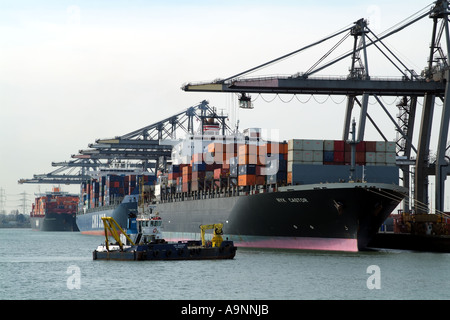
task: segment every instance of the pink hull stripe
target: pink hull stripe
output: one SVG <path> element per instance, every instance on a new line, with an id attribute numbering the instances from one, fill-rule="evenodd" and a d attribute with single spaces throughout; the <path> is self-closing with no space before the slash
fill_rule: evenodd
<path id="1" fill-rule="evenodd" d="M 356 252 L 358 251 L 357 239 L 320 238 L 308 238 L 285 239 L 264 239 L 247 242 L 249 241 L 236 242 L 236 246 L 242 247 L 265 248 L 294 249 L 311 250 L 339 251 Z"/>
<path id="2" fill-rule="evenodd" d="M 83 231 L 79 232 L 82 234 L 91 235 L 99 235 L 104 236 L 104 230 L 92 230 L 88 231 Z"/>

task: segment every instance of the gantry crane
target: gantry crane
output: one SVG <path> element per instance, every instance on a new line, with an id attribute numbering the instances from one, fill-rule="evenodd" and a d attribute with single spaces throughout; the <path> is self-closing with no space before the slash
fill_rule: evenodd
<path id="1" fill-rule="evenodd" d="M 34 175 L 33 179 L 19 179 L 20 184 L 26 183 L 75 184 L 79 184 L 83 181 L 91 178 L 90 172 L 109 165 L 113 161 L 118 161 L 130 168 L 139 168 L 144 171 L 164 168 L 172 153 L 172 145 L 163 143 L 165 139 L 175 139 L 178 131 L 190 134 L 195 134 L 194 120 L 198 120 L 201 124 L 201 131 L 203 129 L 204 119 L 213 118 L 221 124 L 222 134 L 229 133 L 231 129 L 226 122 L 228 116 L 217 114 L 216 109 L 210 106 L 208 101 L 204 100 L 199 103 L 169 117 L 123 135 L 104 139 L 98 139 L 93 143 L 88 145 L 89 149 L 79 150 L 78 154 L 71 155 L 74 160 L 66 162 L 53 162 L 51 166 L 60 167 L 50 173 Z M 77 168 L 79 172 L 74 172 Z"/>
<path id="2" fill-rule="evenodd" d="M 368 114 L 368 102 L 369 96 L 373 97 L 394 123 L 404 142 L 402 152 L 410 161 L 412 151 L 416 152 L 414 179 L 413 183 L 415 212 L 424 213 L 423 205 L 428 203 L 428 175 L 436 175 L 435 205 L 437 211 L 444 211 L 444 182 L 450 171 L 446 154 L 450 115 L 449 82 L 449 64 L 448 59 L 450 51 L 449 22 L 449 0 L 438 0 L 383 34 L 377 35 L 369 28 L 366 19 L 359 19 L 351 26 L 304 47 L 255 67 L 226 78 L 208 82 L 183 84 L 183 91 L 200 92 L 229 92 L 238 94 L 240 98 L 240 106 L 244 108 L 252 108 L 250 94 L 254 93 L 326 95 L 347 95 L 347 104 L 343 130 L 343 139 L 347 141 L 350 128 L 352 111 L 355 101 L 360 107 L 357 140 L 363 141 L 367 118 L 376 126 Z M 427 66 L 420 75 L 410 68 L 390 50 L 383 40 L 426 17 L 433 21 L 430 51 Z M 343 37 L 307 71 L 287 76 L 253 77 L 244 77 L 251 73 L 285 59 L 338 36 Z M 375 47 L 392 63 L 401 74 L 400 78 L 377 78 L 369 75 L 369 60 L 367 52 L 368 47 Z M 401 127 L 390 115 L 379 97 L 390 96 L 399 97 L 409 103 L 408 112 L 408 122 Z M 436 99 L 443 101 L 436 162 L 430 164 L 429 153 L 433 113 Z M 319 77 L 313 75 L 345 59 L 351 58 L 350 74 L 340 77 Z M 413 145 L 412 138 L 416 105 L 418 97 L 423 97 L 424 101 L 417 148 Z M 353 37 L 353 48 L 347 53 L 339 56 L 329 62 L 324 62 L 336 48 L 342 44 L 349 37 Z M 409 173 L 410 162 L 406 161 L 401 166 L 404 173 Z M 445 42 L 446 46 L 442 47 L 440 42 Z"/>

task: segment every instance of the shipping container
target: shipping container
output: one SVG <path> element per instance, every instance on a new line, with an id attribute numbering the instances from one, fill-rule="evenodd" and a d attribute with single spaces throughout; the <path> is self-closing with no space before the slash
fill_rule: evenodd
<path id="1" fill-rule="evenodd" d="M 303 159 L 303 151 L 299 150 L 289 150 L 288 153 L 288 161 L 302 161 Z"/>
<path id="2" fill-rule="evenodd" d="M 205 171 L 206 169 L 206 163 L 204 162 L 200 162 L 198 163 L 194 163 L 192 166 L 192 172 L 201 171 Z"/>
<path id="3" fill-rule="evenodd" d="M 238 185 L 240 186 L 244 186 L 255 185 L 256 181 L 256 175 L 254 174 L 249 174 L 245 175 L 239 175 L 238 178 Z"/>
<path id="4" fill-rule="evenodd" d="M 256 165 L 258 161 L 258 155 L 254 154 L 240 154 L 238 157 L 238 164 L 241 165 L 250 164 L 254 164 Z"/>
<path id="5" fill-rule="evenodd" d="M 265 167 L 269 173 L 273 174 L 279 171 L 284 171 L 284 172 L 288 170 L 288 161 L 282 160 L 270 160 Z"/>
<path id="6" fill-rule="evenodd" d="M 358 152 L 365 152 L 366 150 L 366 142 L 364 141 L 360 141 L 362 142 L 357 143 L 355 147 L 355 151 Z M 351 144 L 347 143 L 345 143 L 345 152 L 351 152 Z"/>
<path id="7" fill-rule="evenodd" d="M 312 151 L 323 151 L 323 140 L 303 140 L 303 150 Z"/>
<path id="8" fill-rule="evenodd" d="M 286 183 L 288 179 L 287 178 L 288 173 L 284 171 L 279 171 L 278 173 L 271 175 L 267 175 L 266 177 L 266 181 L 268 184 L 279 183 Z"/>
<path id="9" fill-rule="evenodd" d="M 256 164 L 246 164 L 244 165 L 239 165 L 238 171 L 239 173 L 239 175 L 256 175 Z"/>
<path id="10" fill-rule="evenodd" d="M 384 141 L 377 141 L 376 144 L 376 152 L 386 152 L 386 142 Z"/>
<path id="11" fill-rule="evenodd" d="M 374 141 L 366 141 L 366 152 L 374 152 L 378 151 L 376 149 L 376 142 Z"/>
<path id="12" fill-rule="evenodd" d="M 337 182 L 348 181 L 350 174 L 350 166 L 338 165 L 329 165 L 319 166 L 303 164 L 294 164 L 292 172 L 288 172 L 288 181 L 293 184 L 308 184 L 312 183 Z M 362 180 L 363 176 L 363 169 L 364 171 L 365 179 L 368 181 L 380 183 L 394 183 L 398 184 L 399 174 L 399 169 L 395 166 L 369 166 L 356 166 L 354 178 L 355 181 Z"/>
<path id="13" fill-rule="evenodd" d="M 301 139 L 292 139 L 288 141 L 288 151 L 291 150 L 303 150 L 303 140 Z"/>
<path id="14" fill-rule="evenodd" d="M 258 175 L 256 175 L 255 178 L 255 185 L 265 185 L 266 183 L 266 176 Z"/>
<path id="15" fill-rule="evenodd" d="M 335 140 L 334 143 L 334 151 L 344 152 L 345 150 L 345 145 L 346 145 L 345 141 L 341 140 Z"/>
<path id="16" fill-rule="evenodd" d="M 342 151 L 336 150 L 334 152 L 334 162 L 337 163 L 344 163 L 345 161 L 345 153 L 342 149 Z"/>
<path id="17" fill-rule="evenodd" d="M 222 143 L 213 142 L 208 145 L 207 150 L 208 152 L 217 153 L 223 153 L 224 151 L 224 144 Z"/>
<path id="18" fill-rule="evenodd" d="M 395 165 L 396 163 L 396 154 L 392 152 L 386 152 L 385 159 L 386 164 L 389 165 Z"/>
<path id="19" fill-rule="evenodd" d="M 230 171 L 229 169 L 226 169 L 222 167 L 223 168 L 218 168 L 214 170 L 214 179 L 219 179 L 225 177 L 227 177 L 229 175 Z"/>
<path id="20" fill-rule="evenodd" d="M 365 152 L 361 151 L 357 151 L 355 154 L 355 160 L 356 164 L 364 165 L 366 163 Z"/>
<path id="21" fill-rule="evenodd" d="M 326 151 L 334 151 L 334 140 L 324 140 L 323 145 L 323 150 Z"/>
<path id="22" fill-rule="evenodd" d="M 375 164 L 376 162 L 376 152 L 366 152 L 366 159 L 365 159 L 367 164 Z"/>
<path id="23" fill-rule="evenodd" d="M 313 162 L 316 162 L 323 163 L 323 151 L 313 151 Z"/>
<path id="24" fill-rule="evenodd" d="M 206 176 L 206 172 L 204 171 L 193 171 L 192 174 L 192 181 L 203 180 L 204 180 Z"/>
<path id="25" fill-rule="evenodd" d="M 323 156 L 323 161 L 326 162 L 334 162 L 334 151 L 324 151 Z M 333 145 L 334 147 L 334 144 Z"/>
<path id="26" fill-rule="evenodd" d="M 391 152 L 395 153 L 396 151 L 396 143 L 394 142 L 386 142 L 386 152 Z"/>
<path id="27" fill-rule="evenodd" d="M 240 144 L 238 151 L 238 155 L 250 155 L 248 154 L 256 155 L 257 153 L 257 145 L 253 144 L 242 144 L 241 146 Z"/>
<path id="28" fill-rule="evenodd" d="M 378 164 L 385 164 L 386 162 L 386 153 L 384 152 L 376 152 L 376 159 L 375 163 Z"/>
<path id="29" fill-rule="evenodd" d="M 190 192 L 191 182 L 183 182 L 182 187 L 182 192 Z"/>

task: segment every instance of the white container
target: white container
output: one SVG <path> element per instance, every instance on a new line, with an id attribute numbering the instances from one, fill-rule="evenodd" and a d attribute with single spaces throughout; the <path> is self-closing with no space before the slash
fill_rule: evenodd
<path id="1" fill-rule="evenodd" d="M 288 141 L 288 150 L 303 150 L 303 139 L 292 139 Z"/>
<path id="2" fill-rule="evenodd" d="M 304 140 L 303 143 L 303 150 L 316 151 L 323 151 L 323 140 Z"/>
<path id="3" fill-rule="evenodd" d="M 386 142 L 386 152 L 391 152 L 395 153 L 396 149 L 396 143 L 394 142 Z"/>
<path id="4" fill-rule="evenodd" d="M 375 164 L 376 162 L 376 153 L 374 152 L 366 152 L 366 156 L 365 160 L 367 164 Z"/>
<path id="5" fill-rule="evenodd" d="M 323 150 L 326 151 L 334 151 L 334 140 L 324 140 L 323 143 Z"/>
<path id="6" fill-rule="evenodd" d="M 377 141 L 376 144 L 376 152 L 386 152 L 386 142 L 384 141 Z"/>
<path id="7" fill-rule="evenodd" d="M 386 162 L 386 153 L 384 152 L 376 152 L 376 164 L 378 165 L 387 163 Z"/>
<path id="8" fill-rule="evenodd" d="M 323 163 L 323 151 L 314 151 L 313 154 L 313 162 L 318 162 Z"/>
<path id="9" fill-rule="evenodd" d="M 385 163 L 388 165 L 395 165 L 396 163 L 396 154 L 393 152 L 387 152 L 386 155 Z"/>
<path id="10" fill-rule="evenodd" d="M 303 154 L 302 161 L 307 162 L 313 162 L 313 151 L 303 151 Z"/>
<path id="11" fill-rule="evenodd" d="M 288 150 L 288 161 L 302 161 L 303 159 L 303 151 L 295 150 Z"/>

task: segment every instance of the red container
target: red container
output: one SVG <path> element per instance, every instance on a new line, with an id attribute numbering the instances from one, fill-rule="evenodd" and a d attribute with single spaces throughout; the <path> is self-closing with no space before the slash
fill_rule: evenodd
<path id="1" fill-rule="evenodd" d="M 336 150 L 334 151 L 334 155 L 333 159 L 335 163 L 344 163 L 345 161 L 345 155 L 344 151 L 336 151 Z"/>
<path id="2" fill-rule="evenodd" d="M 366 142 L 364 141 L 362 141 L 356 145 L 356 152 L 365 152 L 366 150 Z"/>
<path id="3" fill-rule="evenodd" d="M 366 142 L 364 141 L 362 141 L 357 144 L 356 145 L 356 152 L 365 152 L 366 150 Z M 345 143 L 345 152 L 351 152 L 351 144 L 349 144 Z"/>
<path id="4" fill-rule="evenodd" d="M 368 141 L 364 142 L 366 143 L 366 150 L 364 151 L 369 152 L 376 152 L 376 142 L 374 141 Z"/>
<path id="5" fill-rule="evenodd" d="M 196 172 L 192 172 L 192 181 L 194 181 L 203 180 L 206 176 L 206 172 L 204 171 L 194 171 Z"/>
<path id="6" fill-rule="evenodd" d="M 229 173 L 229 169 L 226 169 L 222 167 L 222 168 L 215 169 L 214 172 L 214 179 L 219 179 L 223 177 L 226 177 Z"/>
<path id="7" fill-rule="evenodd" d="M 335 153 L 337 150 L 338 152 L 343 151 L 341 152 L 345 151 L 345 143 L 346 145 L 345 141 L 339 140 L 335 140 L 334 143 L 334 149 Z"/>
<path id="8" fill-rule="evenodd" d="M 364 165 L 366 161 L 365 158 L 366 153 L 364 152 L 359 152 L 357 151 L 355 155 L 356 159 L 356 164 L 359 164 Z"/>
<path id="9" fill-rule="evenodd" d="M 266 176 L 257 175 L 255 179 L 255 184 L 258 185 L 264 185 L 266 181 Z"/>

